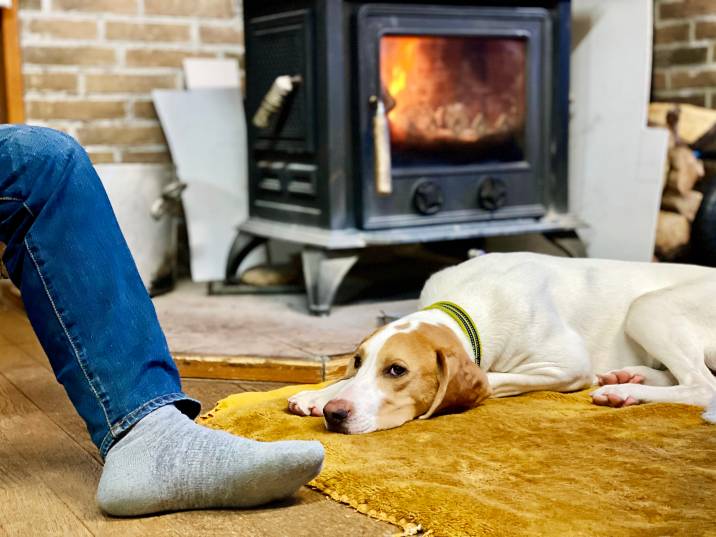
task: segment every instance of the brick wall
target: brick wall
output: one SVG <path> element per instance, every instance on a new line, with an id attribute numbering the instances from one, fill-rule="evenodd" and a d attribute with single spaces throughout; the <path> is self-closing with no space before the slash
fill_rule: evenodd
<path id="1" fill-rule="evenodd" d="M 655 0 L 654 56 L 653 63 L 652 94 L 653 100 L 686 102 L 716 109 L 716 0 Z"/>
<path id="2" fill-rule="evenodd" d="M 183 88 L 182 60 L 187 57 L 234 57 L 243 63 L 243 29 L 239 0 L 20 0 L 21 37 L 27 118 L 29 123 L 49 126 L 68 132 L 84 144 L 94 162 L 165 162 L 169 160 L 164 138 L 153 107 L 150 93 L 153 88 Z"/>

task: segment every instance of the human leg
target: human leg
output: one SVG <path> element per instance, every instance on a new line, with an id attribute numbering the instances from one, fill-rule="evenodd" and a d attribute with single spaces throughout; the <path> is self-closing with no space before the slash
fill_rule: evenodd
<path id="1" fill-rule="evenodd" d="M 182 393 L 178 373 L 170 355 L 153 307 L 139 277 L 104 190 L 85 153 L 70 137 L 52 130 L 34 127 L 1 126 L 0 131 L 0 240 L 7 245 L 4 259 L 10 277 L 22 293 L 28 316 L 60 382 L 64 385 L 74 405 L 87 424 L 91 436 L 103 456 L 124 432 L 151 411 L 173 402 L 192 417 L 199 412 L 199 404 Z"/>
<path id="2" fill-rule="evenodd" d="M 116 485 L 119 476 L 132 471 L 133 451 L 128 447 L 115 451 L 115 447 L 134 446 L 148 464 L 160 465 L 169 453 L 179 457 L 178 450 L 189 450 L 196 460 L 192 472 L 180 471 L 176 465 L 166 469 L 159 480 L 168 487 L 188 488 L 203 496 L 200 503 L 183 496 L 183 501 L 143 503 L 141 512 L 123 509 L 132 500 L 132 490 L 105 486 L 104 507 L 115 514 L 138 514 L 160 510 L 170 503 L 172 509 L 207 507 L 216 504 L 241 506 L 286 496 L 319 471 L 323 449 L 316 443 L 287 443 L 264 449 L 198 426 L 189 420 L 199 412 L 199 404 L 182 393 L 179 377 L 151 303 L 123 238 L 102 185 L 84 151 L 69 136 L 39 127 L 0 126 L 0 241 L 7 245 L 3 258 L 11 279 L 22 293 L 28 315 L 57 376 L 89 430 L 103 457 L 111 458 L 113 472 L 102 477 L 106 485 Z M 158 430 L 182 431 L 182 438 L 196 441 L 178 443 L 176 436 L 163 435 L 163 444 L 136 441 L 142 431 L 155 436 Z M 243 495 L 219 501 L 219 489 L 229 476 Z M 215 458 L 228 451 L 235 454 L 233 467 L 221 466 Z M 259 468 L 265 480 L 249 479 L 250 468 Z M 289 477 L 266 487 L 270 476 Z M 211 478 L 199 474 L 198 467 L 209 467 Z M 173 405 L 187 416 L 164 409 L 168 405 Z M 221 446 L 221 450 L 203 449 L 198 451 L 197 446 Z M 142 427 L 131 429 L 149 416 L 154 416 Z"/>

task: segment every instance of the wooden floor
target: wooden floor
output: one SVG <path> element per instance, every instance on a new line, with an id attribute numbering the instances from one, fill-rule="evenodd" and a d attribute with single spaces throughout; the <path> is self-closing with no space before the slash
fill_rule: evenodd
<path id="1" fill-rule="evenodd" d="M 104 516 L 96 507 L 94 496 L 101 469 L 101 461 L 81 421 L 70 404 L 62 387 L 56 382 L 48 363 L 24 315 L 0 302 L 0 536 L 20 537 L 39 536 L 180 536 L 345 536 L 349 535 L 382 536 L 395 534 L 395 527 L 371 519 L 305 488 L 292 500 L 277 506 L 257 510 L 188 512 L 133 519 L 115 519 Z M 227 394 L 239 391 L 269 389 L 276 385 L 241 382 L 185 379 L 185 389 L 192 396 L 202 401 L 205 410 Z"/>

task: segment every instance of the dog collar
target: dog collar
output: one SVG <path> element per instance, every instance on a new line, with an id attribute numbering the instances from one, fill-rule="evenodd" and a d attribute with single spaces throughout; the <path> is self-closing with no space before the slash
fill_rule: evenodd
<path id="1" fill-rule="evenodd" d="M 422 309 L 427 310 L 436 309 L 444 312 L 456 321 L 465 335 L 467 336 L 471 344 L 474 356 L 475 363 L 480 367 L 481 359 L 481 345 L 478 331 L 473 321 L 466 311 L 456 304 L 452 302 L 444 301 L 440 301 Z"/>

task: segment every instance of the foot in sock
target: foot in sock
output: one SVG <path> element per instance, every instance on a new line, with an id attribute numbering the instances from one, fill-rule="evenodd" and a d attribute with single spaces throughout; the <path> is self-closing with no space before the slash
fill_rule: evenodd
<path id="1" fill-rule="evenodd" d="M 133 516 L 168 511 L 211 508 L 238 508 L 255 506 L 290 496 L 320 472 L 324 454 L 321 443 L 308 441 L 290 441 L 262 443 L 204 427 L 195 423 L 173 406 L 163 406 L 141 420 L 111 448 L 107 455 L 97 494 L 97 502 L 102 510 L 113 516 Z"/>

